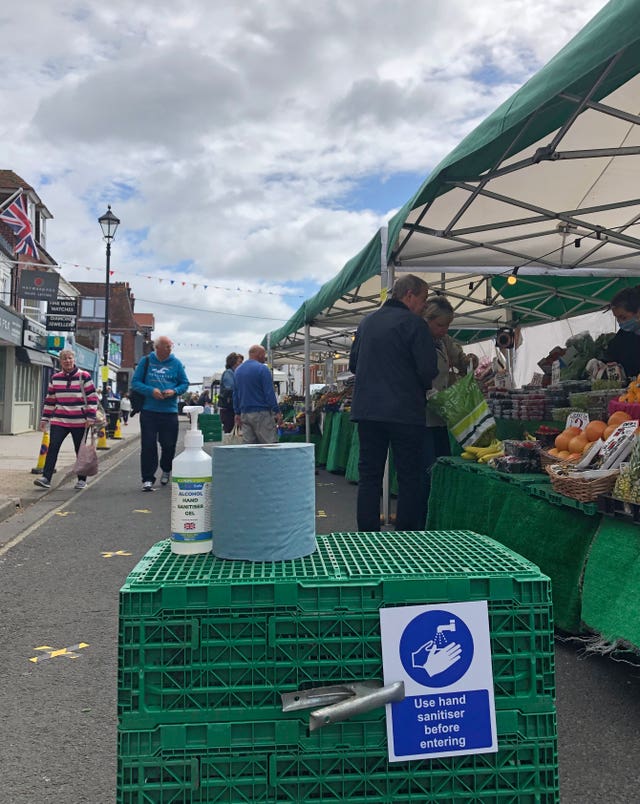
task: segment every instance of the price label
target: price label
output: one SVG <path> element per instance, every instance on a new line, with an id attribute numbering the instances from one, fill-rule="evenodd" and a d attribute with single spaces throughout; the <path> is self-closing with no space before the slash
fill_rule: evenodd
<path id="1" fill-rule="evenodd" d="M 569 414 L 567 418 L 566 424 L 566 428 L 573 427 L 577 427 L 583 431 L 589 423 L 589 416 L 587 412 L 576 411 Z"/>

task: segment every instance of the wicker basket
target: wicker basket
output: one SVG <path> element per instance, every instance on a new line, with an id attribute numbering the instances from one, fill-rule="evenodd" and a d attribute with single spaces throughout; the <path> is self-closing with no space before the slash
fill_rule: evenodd
<path id="1" fill-rule="evenodd" d="M 541 449 L 539 452 L 540 462 L 543 471 L 545 471 L 548 466 L 556 465 L 565 466 L 566 464 L 572 462 L 563 461 L 556 456 L 552 456 L 547 452 Z"/>
<path id="2" fill-rule="evenodd" d="M 581 502 L 592 502 L 602 495 L 608 494 L 613 490 L 619 470 L 612 470 L 608 475 L 594 479 L 586 479 L 573 476 L 568 477 L 556 470 L 563 468 L 562 464 L 546 465 L 545 470 L 550 477 L 552 486 L 556 492 Z"/>

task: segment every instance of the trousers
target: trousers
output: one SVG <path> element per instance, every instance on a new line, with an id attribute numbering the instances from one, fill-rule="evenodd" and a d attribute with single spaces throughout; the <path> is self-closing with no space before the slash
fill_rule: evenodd
<path id="1" fill-rule="evenodd" d="M 380 501 L 385 465 L 389 447 L 392 448 L 398 483 L 398 494 L 396 512 L 396 530 L 424 530 L 427 509 L 426 464 L 426 426 L 372 421 L 359 421 L 358 428 L 360 445 L 359 462 L 359 481 L 357 499 L 357 525 L 359 531 L 380 531 Z"/>
<path id="2" fill-rule="evenodd" d="M 141 448 L 141 474 L 143 482 L 149 481 L 154 482 L 158 464 L 158 442 L 160 446 L 160 467 L 163 472 L 171 473 L 172 464 L 176 449 L 179 425 L 177 413 L 168 413 L 142 410 L 140 414 Z"/>
<path id="3" fill-rule="evenodd" d="M 49 431 L 50 441 L 43 470 L 43 477 L 51 481 L 55 468 L 60 448 L 66 437 L 70 433 L 72 437 L 76 454 L 85 435 L 85 427 L 66 427 L 59 425 L 52 424 Z M 86 480 L 86 476 L 77 475 L 79 480 Z"/>

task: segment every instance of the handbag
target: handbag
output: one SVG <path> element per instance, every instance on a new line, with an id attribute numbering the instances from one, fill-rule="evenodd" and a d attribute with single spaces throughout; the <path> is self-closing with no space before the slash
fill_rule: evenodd
<path id="1" fill-rule="evenodd" d="M 78 450 L 75 463 L 72 470 L 76 475 L 83 476 L 94 476 L 98 474 L 98 458 L 94 442 L 94 433 L 91 429 L 91 442 L 87 441 L 90 428 L 85 431 L 85 436 Z"/>
<path id="2" fill-rule="evenodd" d="M 93 425 L 98 431 L 106 427 L 107 420 L 105 411 L 100 402 L 98 402 L 95 419 Z M 87 405 L 87 399 L 84 384 L 84 379 L 80 378 L 80 385 L 84 401 L 85 409 Z"/>
<path id="3" fill-rule="evenodd" d="M 142 411 L 146 397 L 140 391 L 130 390 L 129 397 L 131 404 L 130 416 L 132 417 Z M 149 364 L 149 356 L 147 355 L 145 359 L 145 364 L 142 379 L 143 383 L 146 379 Z"/>
<path id="4" fill-rule="evenodd" d="M 223 434 L 223 438 L 222 442 L 223 446 L 226 445 L 240 445 L 244 443 L 241 429 L 236 425 L 235 425 L 231 431 Z"/>

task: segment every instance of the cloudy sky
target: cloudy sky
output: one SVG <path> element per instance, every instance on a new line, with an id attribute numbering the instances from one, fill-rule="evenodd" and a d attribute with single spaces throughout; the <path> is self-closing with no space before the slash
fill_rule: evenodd
<path id="1" fill-rule="evenodd" d="M 169 334 L 193 382 L 223 367 L 228 351 L 244 352 L 270 330 L 281 326 L 309 295 L 341 268 L 413 193 L 445 154 L 546 62 L 606 4 L 603 0 L 322 0 L 112 0 L 104 5 L 76 0 L 24 0 L 0 10 L 2 97 L 0 169 L 12 169 L 32 185 L 55 218 L 48 225 L 47 246 L 67 280 L 104 281 L 105 251 L 97 219 L 109 203 L 122 222 L 112 248 L 113 281 L 129 281 L 136 298 L 136 310 L 155 314 L 156 335 Z"/>

